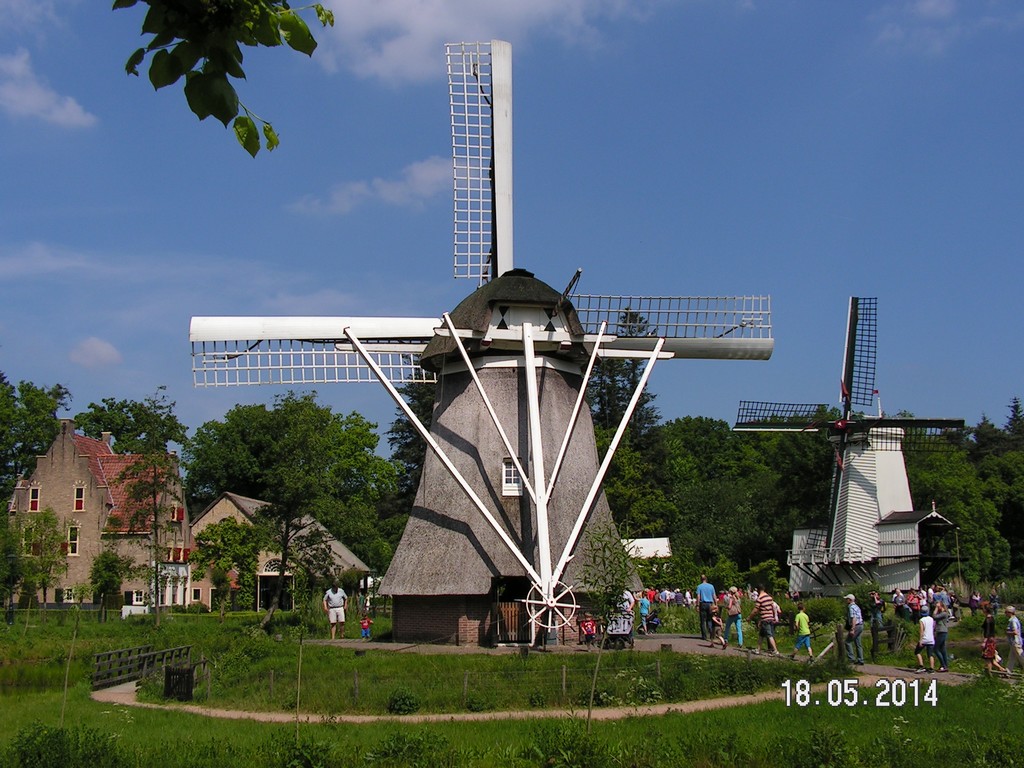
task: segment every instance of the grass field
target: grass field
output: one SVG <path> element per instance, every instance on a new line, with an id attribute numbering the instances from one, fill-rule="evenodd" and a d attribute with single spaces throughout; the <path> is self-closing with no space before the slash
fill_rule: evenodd
<path id="1" fill-rule="evenodd" d="M 939 763 L 1020 765 L 1018 742 L 1024 723 L 1024 686 L 992 681 L 939 690 L 938 701 L 878 708 L 871 697 L 855 708 L 829 706 L 825 695 L 804 707 L 775 702 L 710 712 L 594 723 L 589 735 L 584 719 L 596 654 L 462 655 L 356 654 L 353 648 L 303 644 L 300 712 L 314 714 L 314 722 L 297 725 L 218 720 L 182 712 L 112 706 L 91 700 L 87 682 L 91 653 L 148 642 L 159 648 L 190 644 L 211 662 L 210 707 L 294 712 L 301 625 L 284 621 L 268 636 L 253 629 L 254 617 L 236 616 L 222 626 L 212 617 L 167 617 L 158 630 L 149 621 L 78 623 L 69 693 L 61 729 L 62 687 L 74 623 L 69 616 L 55 615 L 0 629 L 0 692 L 0 761 L 19 768 L 60 765 L 225 768 L 256 765 L 289 768 L 341 766 L 666 766 L 915 766 Z M 597 703 L 607 705 L 679 701 L 776 688 L 794 675 L 816 679 L 850 676 L 848 671 L 675 654 L 625 652 L 603 654 Z M 353 712 L 386 715 L 390 712 L 498 712 L 508 709 L 551 709 L 578 716 L 569 720 L 415 723 L 411 714 L 366 725 L 337 722 L 336 715 Z M 147 687 L 148 698 L 157 699 L 159 684 Z"/>

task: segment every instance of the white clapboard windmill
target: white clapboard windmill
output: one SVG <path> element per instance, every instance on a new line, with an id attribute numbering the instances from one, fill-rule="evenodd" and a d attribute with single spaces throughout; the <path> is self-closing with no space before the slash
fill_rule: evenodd
<path id="1" fill-rule="evenodd" d="M 520 640 L 568 625 L 576 612 L 581 564 L 576 548 L 588 526 L 612 521 L 601 483 L 656 360 L 674 358 L 768 359 L 773 349 L 769 297 L 699 298 L 571 295 L 579 270 L 565 291 L 557 291 L 513 264 L 511 45 L 496 42 L 447 45 L 455 181 L 455 275 L 477 281 L 478 288 L 452 311 L 436 317 L 296 317 L 192 318 L 193 374 L 199 386 L 262 384 L 302 386 L 379 380 L 429 446 L 409 523 L 379 589 L 394 598 L 394 638 L 492 642 L 498 639 Z M 635 393 L 604 457 L 599 456 L 584 392 L 596 362 L 604 356 L 647 360 Z M 412 382 L 435 383 L 436 399 L 430 429 L 416 417 L 397 389 Z M 501 612 L 498 606 L 516 606 L 522 620 Z M 625 336 L 641 321 L 644 335 Z"/>
<path id="2" fill-rule="evenodd" d="M 875 386 L 877 347 L 877 298 L 851 297 L 841 384 L 841 414 L 835 419 L 825 404 L 799 404 L 741 401 L 735 431 L 826 431 L 836 455 L 829 508 L 829 524 L 824 528 L 797 528 L 789 555 L 791 590 L 840 594 L 852 583 L 876 579 L 886 589 L 914 587 L 933 581 L 949 561 L 937 550 L 938 540 L 952 525 L 933 509 L 914 512 L 904 457 L 904 451 L 946 451 L 956 447 L 964 427 L 964 420 L 884 416 Z M 871 408 L 878 402 L 877 416 L 855 411 L 854 407 Z"/>

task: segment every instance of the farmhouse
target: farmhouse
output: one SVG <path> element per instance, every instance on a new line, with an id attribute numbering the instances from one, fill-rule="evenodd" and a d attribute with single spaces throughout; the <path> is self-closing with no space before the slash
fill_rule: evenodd
<path id="1" fill-rule="evenodd" d="M 90 571 L 94 558 L 107 549 L 132 560 L 138 567 L 122 586 L 125 605 L 144 607 L 152 602 L 152 577 L 155 553 L 161 581 L 161 605 L 183 605 L 188 594 L 190 537 L 188 514 L 182 499 L 180 477 L 176 469 L 168 491 L 157 498 L 158 519 L 154 522 L 152 508 L 132 500 L 123 474 L 140 460 L 140 456 L 114 453 L 111 433 L 105 433 L 98 440 L 77 433 L 73 420 L 63 419 L 57 436 L 45 455 L 38 457 L 35 470 L 28 478 L 19 478 L 8 509 L 10 515 L 27 521 L 49 509 L 56 515 L 64 539 L 61 550 L 66 557 L 66 573 L 55 572 L 51 591 L 44 597 L 60 603 L 91 596 Z M 38 543 L 26 539 L 24 553 L 26 557 L 42 557 Z M 177 463 L 175 454 L 168 454 L 174 467 Z M 35 597 L 44 599 L 41 588 Z"/>
<path id="2" fill-rule="evenodd" d="M 192 541 L 198 541 L 204 528 L 231 518 L 239 524 L 250 525 L 255 521 L 259 508 L 266 506 L 267 502 L 225 491 L 196 516 L 192 524 Z M 299 524 L 302 530 L 293 543 L 295 549 L 300 552 L 307 542 L 326 547 L 335 571 L 358 571 L 368 575 L 369 569 L 366 564 L 326 530 L 319 522 L 311 518 L 303 518 Z M 254 583 L 255 588 L 250 598 L 253 604 L 242 604 L 235 598 L 233 607 L 237 609 L 265 609 L 269 607 L 280 570 L 280 552 L 266 550 L 259 553 Z M 213 586 L 209 573 L 193 572 L 189 597 L 190 603 L 201 603 L 209 608 L 213 607 Z M 291 588 L 285 589 L 283 609 L 291 609 Z M 233 575 L 233 591 L 236 595 L 241 575 L 235 571 Z M 294 576 L 289 569 L 285 574 L 290 586 Z"/>

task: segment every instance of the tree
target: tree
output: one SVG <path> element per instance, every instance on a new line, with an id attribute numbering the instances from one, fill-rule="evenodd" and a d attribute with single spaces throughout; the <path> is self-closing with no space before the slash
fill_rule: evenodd
<path id="1" fill-rule="evenodd" d="M 99 439 L 104 432 L 109 432 L 114 439 L 113 449 L 122 454 L 140 454 L 154 451 L 166 453 L 169 443 L 183 444 L 186 439 L 186 430 L 173 413 L 175 402 L 167 403 L 165 386 L 160 386 L 154 395 L 147 397 L 144 401 L 120 400 L 105 397 L 100 404 L 90 402 L 88 410 L 74 416 L 76 426 L 87 436 Z"/>
<path id="2" fill-rule="evenodd" d="M 383 494 L 394 488 L 395 466 L 374 453 L 378 440 L 372 425 L 356 413 L 341 417 L 316 402 L 316 393 L 301 395 L 290 393 L 275 400 L 274 406 L 239 406 L 227 413 L 223 422 L 208 422 L 200 427 L 186 450 L 188 497 L 198 500 L 211 499 L 229 490 L 267 502 L 257 513 L 258 520 L 270 533 L 273 549 L 280 554 L 282 576 L 295 558 L 314 576 L 323 568 L 324 543 L 314 533 L 313 521 L 320 521 L 330 533 L 341 539 L 360 557 L 366 556 L 381 539 L 376 524 L 376 506 Z M 281 602 L 285 580 L 280 578 L 263 625 L 268 625 Z"/>
<path id="3" fill-rule="evenodd" d="M 131 558 L 119 555 L 111 550 L 104 550 L 94 559 L 90 569 L 90 582 L 94 595 L 99 595 L 101 607 L 101 617 L 106 617 L 107 604 L 109 596 L 118 594 L 124 581 L 130 574 L 134 566 Z"/>
<path id="4" fill-rule="evenodd" d="M 44 607 L 48 600 L 48 589 L 53 586 L 55 580 L 67 572 L 68 568 L 66 547 L 67 543 L 66 526 L 62 524 L 51 507 L 47 507 L 40 512 L 24 515 L 19 522 L 26 555 L 23 560 L 23 580 L 34 588 L 42 591 L 42 600 Z"/>
<path id="5" fill-rule="evenodd" d="M 233 518 L 227 518 L 205 527 L 195 539 L 195 547 L 189 558 L 192 565 L 202 571 L 210 570 L 212 580 L 218 573 L 223 574 L 225 579 L 230 571 L 235 571 L 239 591 L 238 598 L 242 605 L 253 606 L 256 601 L 256 574 L 260 552 L 269 544 L 266 532 L 246 523 L 241 523 Z M 218 599 L 220 613 L 223 620 L 229 593 L 225 591 Z"/>
<path id="6" fill-rule="evenodd" d="M 184 93 L 190 109 L 201 121 L 212 115 L 226 126 L 233 121 L 234 134 L 242 147 L 254 158 L 262 145 L 256 122 L 260 123 L 268 151 L 273 150 L 280 142 L 271 124 L 254 114 L 240 101 L 231 79 L 244 79 L 242 45 L 252 47 L 276 47 L 283 44 L 310 57 L 318 44 L 298 12 L 311 9 L 323 26 L 334 25 L 333 13 L 318 2 L 304 8 L 292 9 L 287 0 L 141 0 L 149 8 L 142 24 L 142 34 L 151 36 L 147 44 L 131 54 L 124 68 L 128 74 L 137 76 L 139 67 L 150 54 L 149 79 L 155 90 L 172 85 L 184 78 Z M 140 0 L 114 0 L 113 10 L 134 7 Z"/>
<path id="7" fill-rule="evenodd" d="M 128 504 L 124 511 L 127 528 L 134 531 L 149 529 L 149 543 L 151 560 L 155 625 L 160 625 L 160 599 L 163 586 L 160 567 L 161 529 L 170 519 L 172 511 L 182 503 L 179 463 L 176 455 L 167 452 L 169 443 L 185 443 L 187 438 L 186 429 L 174 414 L 175 402 L 166 400 L 165 387 L 159 387 L 156 393 L 141 403 L 129 403 L 122 401 L 134 427 L 128 442 L 135 460 L 128 464 L 117 477 L 117 482 L 123 487 Z M 94 413 L 103 413 L 93 403 Z"/>
<path id="8" fill-rule="evenodd" d="M 985 486 L 963 452 L 939 453 L 918 454 L 907 466 L 916 509 L 928 509 L 934 501 L 939 512 L 958 527 L 955 538 L 953 534 L 947 535 L 946 552 L 953 552 L 958 543 L 964 577 L 969 583 L 977 584 L 982 581 L 1006 576 L 1009 566 L 1009 545 L 999 531 L 999 511 L 991 498 L 987 496 Z"/>
<path id="9" fill-rule="evenodd" d="M 9 383 L 4 374 L 0 371 L 0 493 L 4 499 L 9 499 L 17 477 L 29 475 L 34 469 L 37 457 L 46 451 L 59 432 L 58 410 L 70 404 L 71 396 L 68 389 L 59 384 L 48 387 L 38 386 L 30 382 L 22 381 L 16 386 Z"/>

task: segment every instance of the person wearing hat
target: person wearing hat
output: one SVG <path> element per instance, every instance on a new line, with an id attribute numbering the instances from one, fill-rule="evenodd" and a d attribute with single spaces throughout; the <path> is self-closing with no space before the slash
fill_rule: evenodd
<path id="1" fill-rule="evenodd" d="M 1011 674 L 1016 666 L 1020 666 L 1024 669 L 1024 652 L 1022 652 L 1022 636 L 1020 619 L 1016 615 L 1016 610 L 1014 606 L 1010 605 L 1005 608 L 1005 613 L 1008 618 L 1006 633 L 1009 645 L 1006 666 L 1006 671 Z"/>
<path id="2" fill-rule="evenodd" d="M 855 596 L 851 593 L 844 596 L 848 604 L 847 633 L 845 644 L 849 662 L 858 665 L 864 665 L 864 658 L 862 640 L 861 636 L 863 631 L 863 618 L 861 610 L 857 604 Z"/>
<path id="3" fill-rule="evenodd" d="M 724 632 L 726 643 L 730 639 L 730 628 L 735 625 L 737 630 L 737 641 L 739 648 L 743 647 L 742 609 L 741 602 L 737 587 L 734 586 L 729 589 L 725 603 L 727 614 Z"/>

